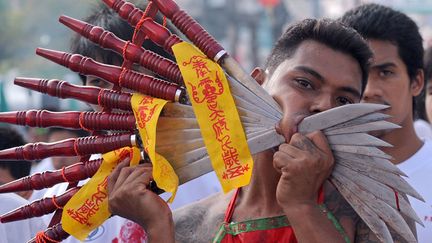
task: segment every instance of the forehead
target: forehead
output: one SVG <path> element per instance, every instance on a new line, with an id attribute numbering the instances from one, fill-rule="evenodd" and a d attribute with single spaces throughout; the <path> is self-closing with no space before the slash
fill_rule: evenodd
<path id="1" fill-rule="evenodd" d="M 359 63 L 352 56 L 333 49 L 316 41 L 308 40 L 301 43 L 294 54 L 289 58 L 280 64 L 276 69 L 273 74 L 279 76 L 286 74 L 286 73 L 299 67 L 306 67 L 313 70 L 321 75 L 327 83 L 333 86 L 348 86 L 357 90 L 361 90 L 361 81 L 362 75 Z"/>
<path id="2" fill-rule="evenodd" d="M 401 67 L 405 67 L 405 65 L 400 56 L 399 57 L 398 47 L 394 44 L 389 41 L 378 40 L 374 39 L 367 40 L 369 45 L 372 50 L 373 54 L 372 62 L 372 66 L 377 65 L 384 63 L 393 63 L 397 66 Z"/>

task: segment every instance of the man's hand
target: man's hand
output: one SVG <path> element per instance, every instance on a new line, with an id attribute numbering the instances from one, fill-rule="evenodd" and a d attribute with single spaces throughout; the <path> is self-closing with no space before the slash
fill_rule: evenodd
<path id="1" fill-rule="evenodd" d="M 334 163 L 334 159 L 327 141 L 323 133 L 319 131 L 309 134 L 307 137 L 297 133 L 293 135 L 289 143 L 280 145 L 279 150 L 274 154 L 273 161 L 274 168 L 282 174 L 277 187 L 276 196 L 279 204 L 287 213 L 287 210 L 294 209 L 299 205 L 316 205 L 318 190 L 331 173 Z"/>
<path id="2" fill-rule="evenodd" d="M 129 161 L 128 159 L 119 164 L 111 174 L 108 179 L 109 209 L 111 213 L 134 221 L 142 226 L 146 231 L 151 241 L 174 242 L 174 229 L 171 211 L 166 202 L 157 195 L 148 189 L 149 184 L 152 179 L 152 168 L 151 164 L 142 164 L 135 167 L 128 167 Z"/>

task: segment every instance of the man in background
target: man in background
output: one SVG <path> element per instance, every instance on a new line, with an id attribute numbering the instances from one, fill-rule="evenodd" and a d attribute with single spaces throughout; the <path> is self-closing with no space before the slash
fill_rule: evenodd
<path id="1" fill-rule="evenodd" d="M 391 106 L 383 112 L 390 115 L 389 121 L 401 126 L 401 128 L 390 131 L 381 131 L 373 134 L 394 146 L 381 149 L 393 157 L 392 162 L 409 176 L 405 179 L 426 199 L 426 204 L 417 200 L 410 198 L 412 206 L 423 221 L 425 227 L 417 227 L 418 241 L 422 243 L 429 242 L 432 238 L 432 192 L 429 180 L 432 169 L 432 141 L 422 140 L 416 135 L 414 128 L 414 98 L 420 94 L 424 84 L 423 57 L 424 52 L 422 38 L 415 22 L 406 15 L 400 12 L 384 6 L 375 4 L 366 4 L 353 9 L 345 13 L 341 19 L 346 24 L 357 30 L 368 42 L 374 54 L 370 68 L 368 82 L 361 102 L 385 104 Z M 357 240 L 361 241 L 375 239 L 374 235 L 367 233 L 367 225 L 362 225 L 359 230 L 365 230 L 364 234 L 359 234 Z M 394 240 L 398 242 L 403 241 L 401 237 L 393 234 Z M 411 228 L 415 227 L 413 222 Z"/>

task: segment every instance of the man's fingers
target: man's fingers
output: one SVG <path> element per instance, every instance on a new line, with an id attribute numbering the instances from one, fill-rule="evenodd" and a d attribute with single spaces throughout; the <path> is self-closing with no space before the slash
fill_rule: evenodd
<path id="1" fill-rule="evenodd" d="M 331 149 L 329 145 L 326 137 L 323 132 L 319 131 L 315 131 L 307 135 L 307 139 L 308 137 L 316 146 L 318 148 L 322 151 L 326 153 L 331 153 Z"/>
<path id="2" fill-rule="evenodd" d="M 152 167 L 147 167 L 137 166 L 130 169 L 134 169 L 123 183 L 133 185 L 141 184 L 145 184 L 146 188 L 148 186 L 150 181 L 153 179 L 152 172 Z"/>
<path id="3" fill-rule="evenodd" d="M 121 169 L 128 166 L 130 162 L 131 161 L 127 158 L 125 159 L 117 165 L 108 177 L 108 181 L 107 188 L 108 192 L 110 192 L 113 190 L 117 180 L 120 174 Z"/>

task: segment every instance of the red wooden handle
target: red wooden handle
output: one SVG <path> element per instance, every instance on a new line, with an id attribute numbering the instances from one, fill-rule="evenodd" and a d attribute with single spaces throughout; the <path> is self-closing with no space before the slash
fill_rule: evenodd
<path id="1" fill-rule="evenodd" d="M 68 139 L 53 143 L 30 143 L 23 146 L 16 147 L 3 150 L 0 151 L 0 160 L 36 160 L 54 156 L 83 156 L 98 153 L 105 153 L 126 146 L 133 146 L 131 139 L 131 134 L 127 133 L 125 134 L 117 134 L 102 136 L 96 136 Z"/>
<path id="2" fill-rule="evenodd" d="M 68 166 L 58 170 L 52 171 L 47 171 L 40 173 L 33 174 L 33 175 L 24 177 L 0 186 L 0 193 L 15 192 L 19 191 L 32 190 L 39 190 L 45 188 L 49 188 L 57 184 L 64 182 L 75 182 L 89 178 L 93 176 L 96 172 L 102 163 L 102 159 L 96 159 L 96 160 L 81 162 Z"/>
<path id="3" fill-rule="evenodd" d="M 35 217 L 42 216 L 54 212 L 58 207 L 56 206 L 63 207 L 70 199 L 81 187 L 75 187 L 58 196 L 53 199 L 52 197 L 44 198 L 18 208 L 1 216 L 0 215 L 0 219 L 1 223 L 11 222 Z"/>
<path id="4" fill-rule="evenodd" d="M 81 55 L 62 52 L 39 48 L 37 48 L 36 53 L 54 62 L 69 68 L 73 71 L 86 75 L 93 75 L 102 78 L 107 81 L 125 88 L 131 89 L 147 95 L 172 101 L 178 101 L 182 98 L 185 98 L 185 91 L 176 84 L 152 77 L 152 76 L 143 74 L 129 70 L 123 70 L 117 66 L 103 64 Z"/>
<path id="5" fill-rule="evenodd" d="M 136 23 L 133 25 L 136 25 L 142 17 L 142 15 L 145 13 L 138 8 L 136 8 L 132 3 L 124 1 L 125 0 L 103 0 L 103 2 L 118 13 L 124 19 L 128 21 L 126 22 L 132 23 Z M 147 16 L 145 17 L 153 18 L 155 17 L 158 11 L 157 7 L 153 5 L 148 9 Z"/>
<path id="6" fill-rule="evenodd" d="M 152 18 L 146 18 L 143 23 L 140 30 L 144 32 L 151 40 L 161 47 L 166 51 L 172 54 L 173 53 L 171 48 L 174 44 L 182 42 L 182 41 L 178 36 L 171 34 L 168 29 L 153 21 Z M 141 18 L 130 18 L 129 16 L 135 13 L 140 13 L 140 17 L 144 12 L 137 8 L 132 4 L 121 0 L 104 0 L 104 2 L 119 14 L 119 16 L 126 20 L 130 25 L 134 27 L 137 25 Z"/>
<path id="7" fill-rule="evenodd" d="M 54 240 L 54 242 L 46 239 L 45 240 L 46 243 L 56 243 L 61 241 L 69 237 L 69 234 L 63 230 L 61 223 L 59 223 L 45 230 L 44 234 L 50 239 Z M 37 238 L 34 238 L 30 240 L 26 243 L 37 243 L 39 242 L 35 239 Z"/>
<path id="8" fill-rule="evenodd" d="M 221 45 L 200 25 L 190 16 L 184 11 L 180 9 L 178 5 L 174 1 L 170 0 L 150 0 L 157 5 L 159 9 L 165 16 L 169 18 L 176 27 L 184 34 L 202 51 L 209 57 L 215 60 L 220 58 L 221 53 L 226 53 Z"/>
<path id="9" fill-rule="evenodd" d="M 130 93 L 114 91 L 100 88 L 74 85 L 70 84 L 65 81 L 55 79 L 49 80 L 45 79 L 29 78 L 17 77 L 14 82 L 16 85 L 56 97 L 63 98 L 73 98 L 88 103 L 98 105 L 102 107 L 131 111 L 131 95 Z"/>
<path id="10" fill-rule="evenodd" d="M 83 36 L 100 45 L 101 47 L 110 49 L 122 55 L 123 55 L 123 49 L 127 46 L 125 50 L 125 58 L 133 62 L 138 63 L 142 66 L 165 78 L 178 84 L 183 84 L 182 76 L 178 67 L 174 62 L 155 53 L 138 46 L 132 43 L 127 44 L 125 41 L 119 38 L 112 33 L 101 28 L 67 16 L 60 16 L 59 21 L 71 29 Z"/>
<path id="11" fill-rule="evenodd" d="M 0 113 L 0 122 L 35 127 L 60 127 L 73 129 L 100 130 L 134 131 L 135 127 L 135 119 L 133 115 L 129 113 L 116 113 L 114 114 L 102 112 L 76 112 L 72 111 L 64 112 L 52 112 L 44 110 L 30 110 L 26 111 L 22 111 L 6 112 Z"/>

